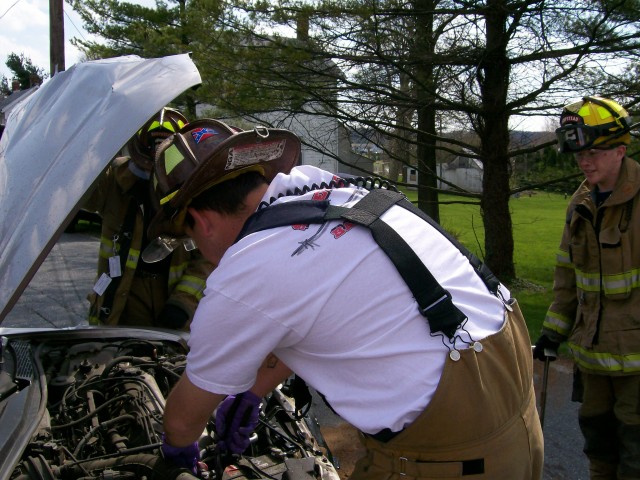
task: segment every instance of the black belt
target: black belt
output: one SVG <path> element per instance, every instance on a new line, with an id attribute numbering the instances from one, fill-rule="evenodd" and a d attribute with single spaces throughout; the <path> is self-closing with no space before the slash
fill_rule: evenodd
<path id="1" fill-rule="evenodd" d="M 396 432 L 391 431 L 389 428 L 386 428 L 374 434 L 366 434 L 370 437 L 380 442 L 385 443 L 389 441 L 395 437 L 403 431 L 403 430 Z"/>

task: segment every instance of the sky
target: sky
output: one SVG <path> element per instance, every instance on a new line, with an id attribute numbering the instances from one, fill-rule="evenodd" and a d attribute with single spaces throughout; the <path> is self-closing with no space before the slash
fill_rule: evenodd
<path id="1" fill-rule="evenodd" d="M 48 74 L 50 69 L 49 48 L 49 0 L 0 0 L 0 75 L 5 75 L 10 81 L 12 73 L 5 65 L 9 53 L 23 54 L 30 59 L 35 66 L 41 68 Z M 79 51 L 68 41 L 75 36 L 88 39 L 89 35 L 82 29 L 82 23 L 79 17 L 65 1 L 64 6 L 65 55 L 66 69 L 77 62 L 81 55 Z"/>
<path id="2" fill-rule="evenodd" d="M 30 59 L 35 66 L 41 68 L 48 74 L 50 73 L 49 42 L 49 0 L 0 0 L 0 76 L 5 75 L 10 81 L 12 74 L 5 64 L 7 57 L 10 53 L 23 54 Z M 69 4 L 63 1 L 64 17 L 65 49 L 65 64 L 67 69 L 80 60 L 82 56 L 80 51 L 69 42 L 74 37 L 86 40 L 93 39 L 84 29 L 81 19 Z M 137 3 L 145 5 L 155 5 L 155 0 L 128 0 L 132 3 Z"/>

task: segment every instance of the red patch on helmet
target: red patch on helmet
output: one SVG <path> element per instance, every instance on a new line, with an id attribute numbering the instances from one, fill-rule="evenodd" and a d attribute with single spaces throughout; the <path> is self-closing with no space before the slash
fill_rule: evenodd
<path id="1" fill-rule="evenodd" d="M 190 132 L 196 144 L 198 144 L 206 139 L 214 136 L 218 134 L 218 132 L 211 128 L 205 127 L 200 128 L 196 128 Z"/>
<path id="2" fill-rule="evenodd" d="M 567 114 L 563 115 L 560 121 L 561 126 L 563 126 L 569 123 L 576 124 L 580 124 L 584 123 L 584 121 L 582 117 L 576 114 Z"/>

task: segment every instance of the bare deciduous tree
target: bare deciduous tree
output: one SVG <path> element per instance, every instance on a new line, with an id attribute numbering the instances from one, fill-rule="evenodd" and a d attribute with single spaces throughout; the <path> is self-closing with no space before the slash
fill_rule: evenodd
<path id="1" fill-rule="evenodd" d="M 77 8 L 86 9 L 85 22 L 94 26 L 88 30 L 112 41 L 109 51 L 85 43 L 89 56 L 136 52 L 146 56 L 190 50 L 203 76 L 204 86 L 192 95 L 200 101 L 215 105 L 219 113 L 248 117 L 273 109 L 291 117 L 299 113 L 335 118 L 352 131 L 365 132 L 390 156 L 393 165 L 414 165 L 420 173 L 420 207 L 437 218 L 436 157 L 461 152 L 483 162 L 483 191 L 478 196 L 485 226 L 484 261 L 504 281 L 514 278 L 512 222 L 509 209 L 511 167 L 516 156 L 545 146 L 514 143 L 510 125 L 515 117 L 557 116 L 563 103 L 585 94 L 604 93 L 634 106 L 638 85 L 636 71 L 639 42 L 638 0 L 563 1 L 523 0 L 359 0 L 292 1 L 240 0 L 229 4 L 211 0 L 169 0 L 172 10 L 163 3 L 145 14 L 145 22 L 137 25 L 133 9 L 123 17 L 116 15 L 118 0 L 76 0 Z"/>

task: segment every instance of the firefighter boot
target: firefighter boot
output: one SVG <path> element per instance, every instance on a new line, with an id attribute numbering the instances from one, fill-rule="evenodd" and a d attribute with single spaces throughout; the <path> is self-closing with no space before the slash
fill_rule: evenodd
<path id="1" fill-rule="evenodd" d="M 590 476 L 591 480 L 617 480 L 618 452 L 618 441 L 616 432 L 618 423 L 612 411 L 601 415 L 587 417 L 585 416 L 579 416 L 579 424 L 585 440 L 584 452 L 587 456 L 589 460 Z"/>
<path id="2" fill-rule="evenodd" d="M 640 479 L 640 425 L 633 425 L 619 424 L 620 451 L 620 457 L 618 471 L 618 480 L 625 480 Z"/>

